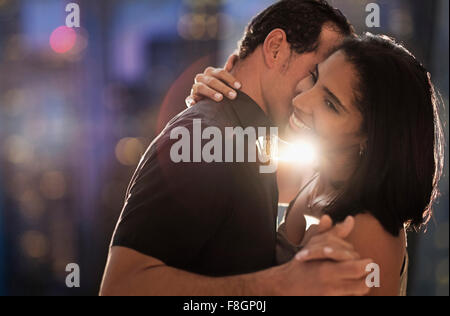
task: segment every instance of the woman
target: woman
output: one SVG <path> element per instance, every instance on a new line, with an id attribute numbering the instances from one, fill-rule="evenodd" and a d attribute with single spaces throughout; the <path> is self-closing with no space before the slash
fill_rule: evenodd
<path id="1" fill-rule="evenodd" d="M 283 263 L 292 258 L 314 234 L 314 227 L 306 231 L 305 215 L 320 216 L 327 213 L 338 223 L 350 215 L 355 216 L 356 226 L 348 239 L 363 258 L 373 258 L 380 267 L 381 287 L 372 289 L 371 295 L 406 295 L 407 258 L 405 230 L 409 228 L 419 229 L 427 223 L 431 215 L 432 205 L 438 195 L 437 186 L 443 165 L 442 131 L 438 115 L 438 102 L 429 74 L 410 52 L 387 37 L 368 34 L 360 38 L 347 40 L 331 57 L 318 66 L 310 76 L 299 83 L 297 88 L 298 94 L 293 101 L 293 112 L 288 128 L 296 137 L 313 139 L 320 149 L 320 159 L 317 167 L 304 173 L 302 187 L 288 209 L 284 222 L 279 229 L 279 248 L 277 253 L 279 262 Z M 209 88 L 226 95 L 230 88 L 208 77 Z M 204 82 L 198 82 L 204 89 L 190 97 L 198 100 L 209 94 Z M 235 79 L 228 73 L 222 80 L 234 87 Z"/>

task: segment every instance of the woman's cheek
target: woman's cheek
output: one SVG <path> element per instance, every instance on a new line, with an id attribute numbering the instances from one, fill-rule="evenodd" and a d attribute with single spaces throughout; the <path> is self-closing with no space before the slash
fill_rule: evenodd
<path id="1" fill-rule="evenodd" d="M 345 142 L 345 138 L 342 132 L 344 127 L 339 124 L 335 121 L 331 120 L 322 121 L 318 122 L 315 128 L 317 136 L 318 145 L 324 150 L 330 149 L 334 149 L 341 146 Z"/>
<path id="2" fill-rule="evenodd" d="M 324 113 L 324 111 L 316 111 L 316 115 L 314 115 L 314 128 L 318 136 L 322 138 L 328 139 L 332 138 L 336 131 L 336 124 L 337 126 L 335 119 L 329 117 L 327 113 Z"/>

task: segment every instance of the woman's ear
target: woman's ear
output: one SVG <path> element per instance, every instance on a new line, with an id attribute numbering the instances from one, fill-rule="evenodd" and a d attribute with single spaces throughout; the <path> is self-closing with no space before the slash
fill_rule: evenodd
<path id="1" fill-rule="evenodd" d="M 364 156 L 367 151 L 368 145 L 368 141 L 366 136 L 360 143 L 360 150 L 359 154 L 361 157 Z"/>
<path id="2" fill-rule="evenodd" d="M 287 42 L 287 37 L 285 32 L 281 29 L 275 29 L 270 32 L 263 44 L 263 49 L 264 59 L 266 64 L 269 68 L 273 68 L 277 63 L 281 59 L 282 59 L 285 54 L 285 50 L 290 50 L 289 46 Z"/>

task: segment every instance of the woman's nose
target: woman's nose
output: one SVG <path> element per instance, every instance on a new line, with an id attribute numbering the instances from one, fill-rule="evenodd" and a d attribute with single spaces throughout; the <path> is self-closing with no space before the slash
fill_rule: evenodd
<path id="1" fill-rule="evenodd" d="M 310 114 L 312 113 L 312 109 L 308 100 L 310 100 L 310 98 L 308 98 L 308 92 L 307 92 L 300 94 L 295 97 L 292 102 L 292 104 L 294 108 L 303 112 L 306 114 Z"/>

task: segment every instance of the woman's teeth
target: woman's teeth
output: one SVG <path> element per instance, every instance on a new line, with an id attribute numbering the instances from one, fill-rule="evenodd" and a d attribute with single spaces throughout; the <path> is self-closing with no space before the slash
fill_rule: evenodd
<path id="1" fill-rule="evenodd" d="M 292 116 L 292 121 L 296 127 L 303 129 L 310 130 L 312 129 L 310 128 L 301 122 L 295 115 L 294 113 Z"/>

